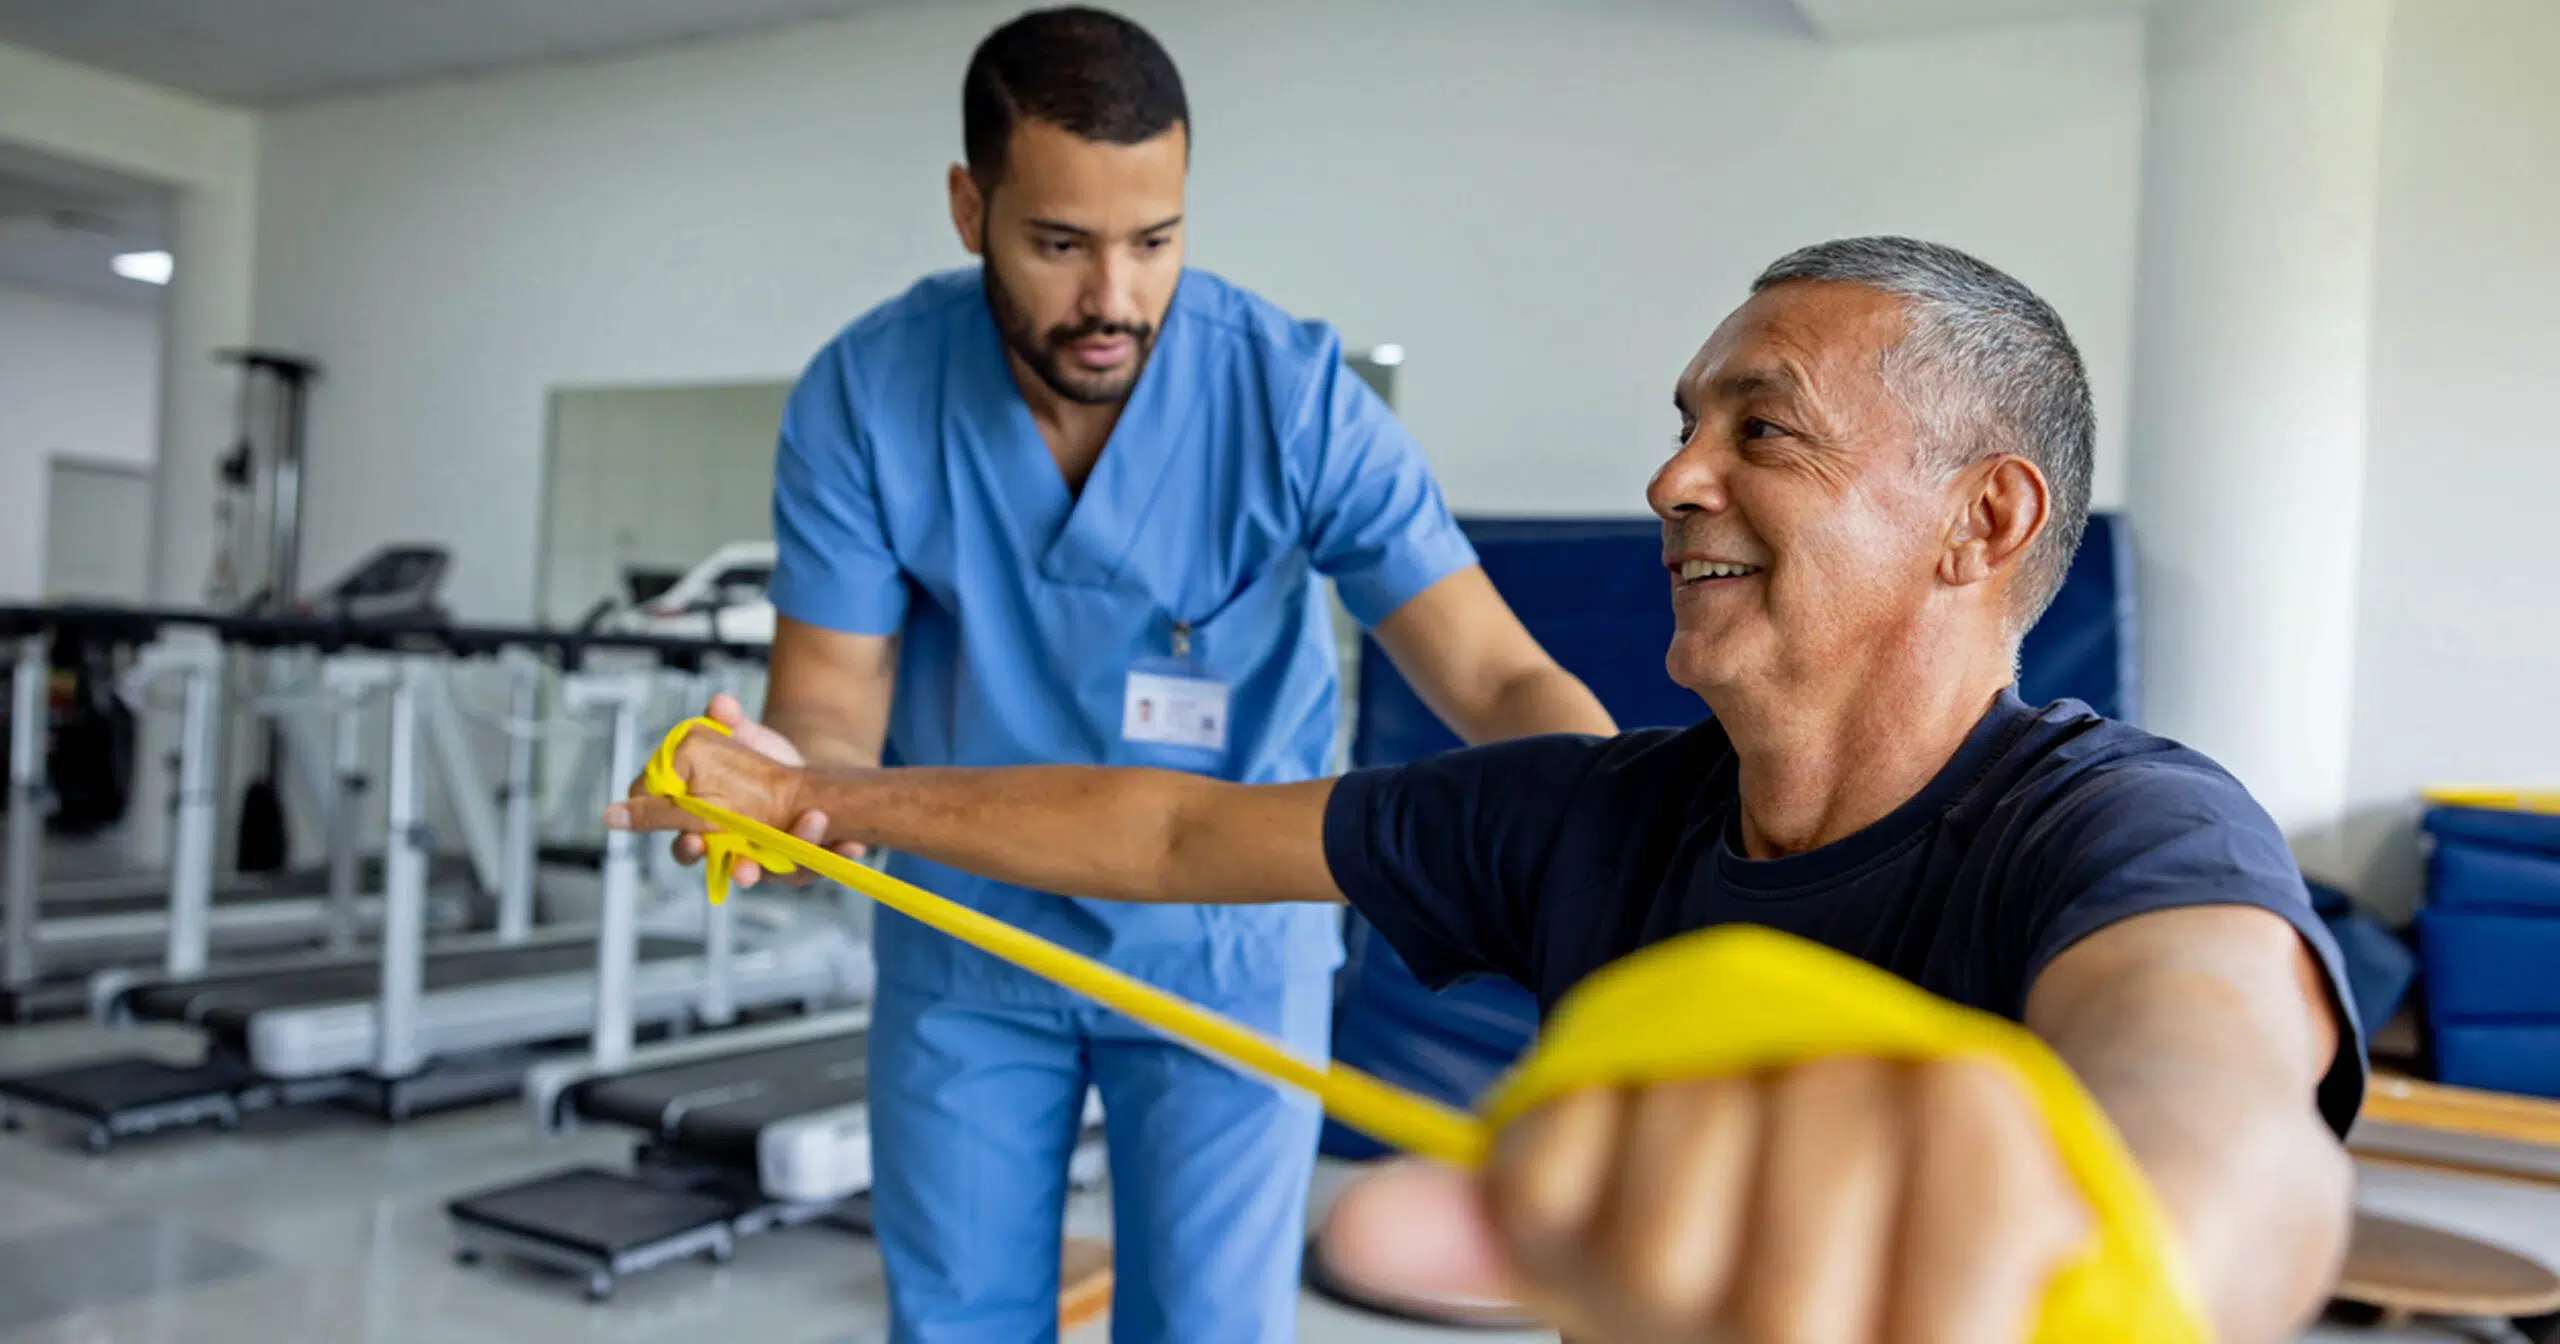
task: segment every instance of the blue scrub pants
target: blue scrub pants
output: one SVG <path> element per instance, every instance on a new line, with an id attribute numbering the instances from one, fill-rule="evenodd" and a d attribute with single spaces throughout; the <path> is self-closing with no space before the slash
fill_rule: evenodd
<path id="1" fill-rule="evenodd" d="M 886 1269 L 895 1344 L 1016 1344 L 1055 1340 L 1066 1171 L 1089 1083 L 1098 1088 L 1106 1119 L 1114 1219 L 1114 1344 L 1292 1341 L 1308 1190 L 1321 1116 L 1313 1101 L 1241 1075 L 1102 1008 L 1031 1009 L 957 999 L 881 984 L 874 1004 L 867 1076 L 875 1174 L 873 1213 Z M 1212 1001 L 1207 1005 L 1276 1036 L 1310 1059 L 1326 1056 L 1333 989 L 1329 978 L 1314 978 Z"/>

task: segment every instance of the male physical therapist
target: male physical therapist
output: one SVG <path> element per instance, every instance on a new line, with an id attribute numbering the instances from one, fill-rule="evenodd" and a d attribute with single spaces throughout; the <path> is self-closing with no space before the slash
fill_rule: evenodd
<path id="1" fill-rule="evenodd" d="M 1169 55 L 1135 23 L 1091 8 L 1026 13 L 990 34 L 971 59 L 962 90 L 967 163 L 949 170 L 950 216 L 979 268 L 932 276 L 858 320 L 815 357 L 787 405 L 775 482 L 777 624 L 764 725 L 742 735 L 771 756 L 830 765 L 936 765 L 1063 763 L 1159 766 L 1248 783 L 1303 780 L 1323 774 L 1337 721 L 1336 653 L 1319 576 L 1327 577 L 1433 709 L 1466 740 L 1613 729 L 1595 698 L 1540 649 L 1489 585 L 1407 434 L 1343 360 L 1336 334 L 1183 262 L 1189 112 Z M 1106 1109 L 1115 1219 L 1116 1340 L 1290 1340 L 1317 1112 L 926 929 L 883 911 L 869 1073 L 878 1223 L 897 1340 L 1019 1342 L 1054 1336 L 1065 1171 L 1089 1083 Z M 1329 909 L 1107 906 L 1004 885 L 900 854 L 898 874 L 1279 1035 L 1311 1056 L 1326 1050 L 1339 914 Z"/>

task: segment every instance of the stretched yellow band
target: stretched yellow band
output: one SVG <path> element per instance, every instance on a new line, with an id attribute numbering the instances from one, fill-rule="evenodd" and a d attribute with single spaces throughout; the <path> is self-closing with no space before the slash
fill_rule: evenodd
<path id="1" fill-rule="evenodd" d="M 2031 1033 L 2003 1019 L 1949 1003 L 1864 963 L 1794 937 L 1754 926 L 1730 926 L 1684 935 L 1628 956 L 1589 978 L 1556 1008 L 1530 1053 L 1497 1085 L 1476 1116 L 1397 1088 L 1345 1065 L 1312 1063 L 1252 1029 L 1000 921 L 690 795 L 673 762 L 677 747 L 692 730 L 728 731 L 709 719 L 692 719 L 672 730 L 648 763 L 646 787 L 718 829 L 706 835 L 709 897 L 724 900 L 732 861 L 749 858 L 770 872 L 809 871 L 1102 1004 L 1251 1074 L 1313 1094 L 1333 1118 L 1403 1150 L 1468 1170 L 1482 1166 L 1497 1128 L 1547 1101 L 1584 1088 L 1750 1073 L 1841 1054 L 1912 1060 L 1973 1056 L 2007 1068 L 2037 1106 L 2097 1225 L 2087 1244 L 2050 1281 L 2034 1338 L 2042 1344 L 2184 1344 L 2205 1339 L 2195 1298 L 2161 1210 L 2118 1133 L 2063 1062 Z"/>

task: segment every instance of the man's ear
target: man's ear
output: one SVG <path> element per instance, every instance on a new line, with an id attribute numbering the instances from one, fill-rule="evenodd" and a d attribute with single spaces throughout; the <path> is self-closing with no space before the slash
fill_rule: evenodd
<path id="1" fill-rule="evenodd" d="M 2024 558 L 2048 522 L 2049 488 L 2040 470 L 2025 458 L 2001 453 L 1959 472 L 1953 497 L 1957 507 L 1938 569 L 1941 580 L 1951 585 L 1962 586 L 1985 582 L 2011 571 Z"/>
<path id="2" fill-rule="evenodd" d="M 965 165 L 955 163 L 948 169 L 947 186 L 952 223 L 963 247 L 972 255 L 983 256 L 985 247 L 984 226 L 986 217 L 985 196 L 974 176 Z"/>

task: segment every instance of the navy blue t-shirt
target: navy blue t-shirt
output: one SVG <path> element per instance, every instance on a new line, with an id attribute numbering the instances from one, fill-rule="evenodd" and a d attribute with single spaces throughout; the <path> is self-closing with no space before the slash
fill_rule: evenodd
<path id="1" fill-rule="evenodd" d="M 2317 1096 L 2323 1116 L 2343 1136 L 2361 1102 L 2366 1066 L 2338 949 L 2318 917 L 2278 827 L 2233 777 L 2203 755 L 2065 700 L 2036 710 L 2007 690 L 1923 792 L 1858 834 L 1806 853 L 1760 862 L 1741 856 L 1736 756 L 1721 724 L 1637 731 L 1606 739 L 1554 735 L 1502 743 L 1346 776 L 1335 787 L 1323 829 L 1334 881 L 1426 983 L 1439 988 L 1474 974 L 1500 974 L 1528 988 L 1546 1011 L 1586 975 L 1637 949 L 1700 928 L 1743 922 L 1779 929 L 1858 957 L 1952 1001 L 2019 1021 L 2030 985 L 2053 958 L 2085 936 L 2126 917 L 2181 906 L 2243 903 L 2279 914 L 2308 942 L 2328 976 L 2341 1045 Z"/>

